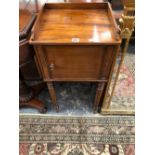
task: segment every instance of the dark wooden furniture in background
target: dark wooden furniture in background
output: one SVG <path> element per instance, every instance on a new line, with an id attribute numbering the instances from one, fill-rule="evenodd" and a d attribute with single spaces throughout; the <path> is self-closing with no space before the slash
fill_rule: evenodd
<path id="1" fill-rule="evenodd" d="M 28 87 L 25 82 L 24 79 L 22 70 L 23 66 L 27 65 L 28 63 L 32 61 L 34 56 L 34 52 L 33 47 L 29 45 L 28 40 L 30 36 L 30 31 L 35 20 L 36 16 L 28 11 L 29 10 L 19 10 L 19 73 L 20 71 L 19 78 L 19 105 L 20 107 L 24 106 L 33 107 L 39 109 L 39 111 L 43 113 L 46 112 L 46 109 L 44 104 L 40 101 L 34 98 L 42 89 L 45 85 L 45 83 L 41 83 L 32 87 Z M 34 69 L 32 72 L 35 71 Z"/>
<path id="2" fill-rule="evenodd" d="M 33 47 L 28 43 L 28 38 L 30 35 L 30 28 L 28 27 L 32 27 L 33 24 L 36 17 L 36 16 L 35 12 L 37 11 L 37 7 L 36 0 L 20 0 L 19 3 L 19 25 L 20 39 L 22 39 L 22 41 L 20 41 L 20 44 L 22 44 L 22 46 L 20 46 L 20 60 L 21 62 L 26 59 L 27 60 L 26 62 L 28 63 L 23 63 L 23 64 L 20 69 L 23 76 L 25 80 L 42 80 L 42 76 L 41 75 L 38 71 L 38 69 L 36 65 L 37 64 L 35 58 L 34 53 L 35 55 Z M 27 40 L 23 41 L 23 38 L 25 39 Z M 31 25 L 28 25 L 29 24 Z"/>
<path id="3" fill-rule="evenodd" d="M 115 21 L 113 17 L 111 8 L 108 3 L 60 3 L 54 4 L 45 4 L 40 13 L 34 26 L 32 30 L 32 34 L 29 42 L 34 46 L 36 55 L 39 63 L 44 80 L 47 84 L 52 101 L 55 106 L 56 110 L 59 111 L 59 107 L 56 101 L 56 97 L 54 88 L 53 81 L 69 81 L 94 82 L 98 83 L 94 105 L 94 112 L 98 111 L 98 107 L 101 102 L 101 98 L 104 98 L 104 93 L 109 87 L 108 83 L 110 82 L 118 51 L 121 41 L 120 37 Z"/>

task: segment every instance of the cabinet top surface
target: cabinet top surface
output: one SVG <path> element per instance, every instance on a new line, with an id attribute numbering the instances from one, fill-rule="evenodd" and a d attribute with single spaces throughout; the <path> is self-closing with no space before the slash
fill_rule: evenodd
<path id="1" fill-rule="evenodd" d="M 31 35 L 31 40 L 29 41 L 33 44 L 38 43 L 42 44 L 43 43 L 97 43 L 119 43 L 121 38 L 117 38 L 116 40 L 117 31 L 114 19 L 111 12 L 109 5 L 107 3 L 99 4 L 84 4 L 80 3 L 82 4 L 45 4 L 33 28 L 33 38 Z"/>

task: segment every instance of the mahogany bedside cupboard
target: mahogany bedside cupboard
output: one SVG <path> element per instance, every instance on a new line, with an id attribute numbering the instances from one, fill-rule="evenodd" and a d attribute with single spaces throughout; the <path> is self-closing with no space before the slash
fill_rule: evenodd
<path id="1" fill-rule="evenodd" d="M 36 55 L 38 59 L 40 68 L 43 75 L 44 80 L 47 84 L 50 96 L 53 103 L 57 111 L 59 111 L 59 107 L 56 101 L 56 97 L 55 90 L 53 86 L 53 81 L 66 81 L 97 82 L 98 86 L 94 103 L 94 112 L 97 112 L 102 97 L 104 97 L 104 93 L 111 79 L 111 74 L 112 74 L 116 58 L 121 41 L 120 35 L 114 19 L 112 13 L 109 3 L 45 3 L 34 25 L 32 30 L 32 34 L 29 42 L 34 46 Z"/>

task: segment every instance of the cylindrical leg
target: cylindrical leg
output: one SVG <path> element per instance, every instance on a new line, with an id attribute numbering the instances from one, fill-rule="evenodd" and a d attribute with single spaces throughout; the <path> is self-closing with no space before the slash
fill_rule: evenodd
<path id="1" fill-rule="evenodd" d="M 116 59 L 118 54 L 120 50 L 120 46 L 119 45 L 116 51 L 116 56 L 112 65 L 112 67 L 109 77 L 108 82 L 106 86 L 105 92 L 103 100 L 102 107 L 101 111 L 103 111 L 103 109 L 108 109 L 109 105 L 109 102 L 106 100 L 110 100 L 108 99 L 109 97 L 109 90 L 112 79 L 112 78 L 114 67 L 116 63 Z"/>
<path id="2" fill-rule="evenodd" d="M 94 105 L 94 112 L 95 114 L 98 110 L 98 108 L 101 98 L 102 94 L 104 89 L 105 83 L 100 82 L 100 84 L 99 82 L 97 88 L 96 93 Z"/>
<path id="3" fill-rule="evenodd" d="M 53 84 L 53 82 L 47 82 L 47 84 L 49 92 L 52 102 L 52 103 L 54 106 L 57 112 L 59 112 L 59 107 L 57 103 L 56 102 L 56 95 L 55 90 Z"/>

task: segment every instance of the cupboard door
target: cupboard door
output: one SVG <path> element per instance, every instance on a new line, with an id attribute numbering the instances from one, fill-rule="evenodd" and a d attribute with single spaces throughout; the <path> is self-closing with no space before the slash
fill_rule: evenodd
<path id="1" fill-rule="evenodd" d="M 68 80 L 90 80 L 107 79 L 114 54 L 114 51 L 112 47 L 96 46 L 45 46 L 42 51 L 45 58 L 44 59 L 46 62 L 46 68 L 47 66 L 49 72 L 49 76 L 51 79 Z"/>

